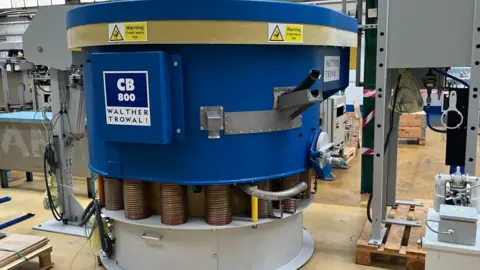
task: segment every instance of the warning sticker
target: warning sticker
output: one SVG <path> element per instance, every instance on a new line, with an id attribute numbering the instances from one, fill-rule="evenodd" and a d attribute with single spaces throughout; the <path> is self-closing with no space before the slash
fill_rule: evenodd
<path id="1" fill-rule="evenodd" d="M 270 23 L 268 30 L 268 42 L 287 43 L 303 43 L 303 25 L 291 24 L 280 24 Z"/>
<path id="2" fill-rule="evenodd" d="M 147 41 L 147 22 L 130 22 L 126 23 L 117 23 L 109 24 L 109 42 L 128 42 L 143 41 Z"/>
<path id="3" fill-rule="evenodd" d="M 336 81 L 340 79 L 340 56 L 325 56 L 324 65 L 324 75 L 323 73 L 324 82 L 327 82 Z"/>
<path id="4" fill-rule="evenodd" d="M 110 125 L 147 126 L 151 126 L 149 96 L 148 71 L 107 71 L 103 72 L 106 113 L 106 122 Z"/>

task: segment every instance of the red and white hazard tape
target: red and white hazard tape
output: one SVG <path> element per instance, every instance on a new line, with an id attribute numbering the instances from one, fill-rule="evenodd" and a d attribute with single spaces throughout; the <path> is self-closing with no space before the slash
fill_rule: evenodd
<path id="1" fill-rule="evenodd" d="M 362 155 L 373 155 L 374 153 L 374 149 L 368 148 L 362 148 Z"/>
<path id="2" fill-rule="evenodd" d="M 375 115 L 375 110 L 372 111 L 368 114 L 366 118 L 364 118 L 362 122 L 362 126 L 363 128 L 369 123 L 373 120 L 373 118 Z"/>
<path id="3" fill-rule="evenodd" d="M 372 90 L 364 89 L 363 94 L 364 94 L 364 98 L 374 98 L 376 97 L 376 93 L 375 90 Z"/>

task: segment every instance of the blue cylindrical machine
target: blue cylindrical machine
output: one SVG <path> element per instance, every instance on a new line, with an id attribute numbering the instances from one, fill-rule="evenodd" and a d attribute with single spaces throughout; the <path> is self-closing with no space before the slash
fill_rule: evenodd
<path id="1" fill-rule="evenodd" d="M 140 245 L 131 233 L 138 233 L 143 242 L 163 238 L 166 228 L 176 228 L 171 235 L 171 250 L 161 253 L 168 269 L 185 269 L 191 265 L 172 255 L 176 252 L 189 252 L 192 244 L 202 240 L 210 255 L 200 256 L 196 269 L 293 269 L 304 263 L 311 255 L 305 245 L 312 239 L 302 229 L 301 211 L 309 202 L 299 203 L 301 187 L 300 182 L 310 182 L 309 176 L 311 147 L 318 134 L 319 102 L 348 86 L 349 47 L 355 46 L 357 26 L 354 19 L 326 8 L 294 3 L 254 1 L 153 1 L 122 1 L 83 6 L 70 11 L 67 19 L 69 48 L 82 48 L 89 142 L 90 168 L 106 178 L 106 196 L 117 202 L 115 209 L 106 209 L 105 213 L 115 220 L 116 242 L 116 259 L 124 269 L 151 269 L 154 259 L 144 254 L 142 263 L 135 264 L 126 259 L 125 245 Z M 271 193 L 256 201 L 230 184 L 240 184 L 243 190 L 252 193 L 252 188 L 243 184 L 260 184 L 263 191 Z M 245 240 L 237 246 L 244 255 L 235 257 L 235 251 L 225 247 L 238 237 Z M 267 256 L 277 252 L 282 259 L 247 259 L 250 255 Z M 162 216 L 162 224 L 146 210 L 146 200 L 153 205 L 152 212 Z M 150 200 L 145 189 L 155 190 L 160 182 L 159 195 Z M 298 197 L 294 202 L 278 195 L 285 190 Z M 267 218 L 256 220 L 259 205 L 264 218 L 282 214 L 281 220 Z M 259 238 L 265 240 L 254 248 L 246 242 Z M 119 197 L 124 198 L 125 210 L 118 210 Z M 275 236 L 275 232 L 289 234 L 282 241 Z M 272 210 L 272 201 L 281 201 L 277 210 Z M 212 232 L 212 225 L 220 225 L 221 232 Z M 268 251 L 268 247 L 277 246 L 284 250 Z M 193 205 L 205 205 L 204 209 L 196 211 Z M 253 221 L 240 218 L 250 213 Z M 161 204 L 159 213 L 154 212 L 156 203 Z M 149 230 L 140 231 L 154 226 L 152 237 Z M 212 257 L 219 263 L 210 266 Z"/>

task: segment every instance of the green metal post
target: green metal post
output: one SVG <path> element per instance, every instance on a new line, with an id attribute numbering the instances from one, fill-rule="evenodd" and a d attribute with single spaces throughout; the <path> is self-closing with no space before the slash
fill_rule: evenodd
<path id="1" fill-rule="evenodd" d="M 364 79 L 364 90 L 375 90 L 376 86 L 376 66 L 377 44 L 377 29 L 365 29 L 365 56 Z M 362 157 L 361 180 L 361 193 L 371 193 L 373 189 L 373 161 L 374 156 L 371 154 L 363 154 Z M 365 151 L 365 149 L 374 149 L 374 121 L 373 119 L 364 126 L 362 136 L 362 143 L 363 153 L 368 153 L 372 151 Z M 377 24 L 377 16 L 371 16 L 375 14 L 378 6 L 378 0 L 367 0 L 366 3 L 367 13 L 366 20 L 366 24 Z M 363 102 L 363 117 L 365 118 L 373 112 L 375 108 L 375 96 L 371 97 L 364 97 Z"/>

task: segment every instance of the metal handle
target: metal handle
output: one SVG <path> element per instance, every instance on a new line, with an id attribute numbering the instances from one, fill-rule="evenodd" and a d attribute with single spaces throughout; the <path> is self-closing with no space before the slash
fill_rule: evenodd
<path id="1" fill-rule="evenodd" d="M 160 241 L 163 237 L 163 236 L 158 237 L 148 236 L 147 237 L 146 233 L 143 233 L 141 236 L 143 239 L 148 240 Z"/>

